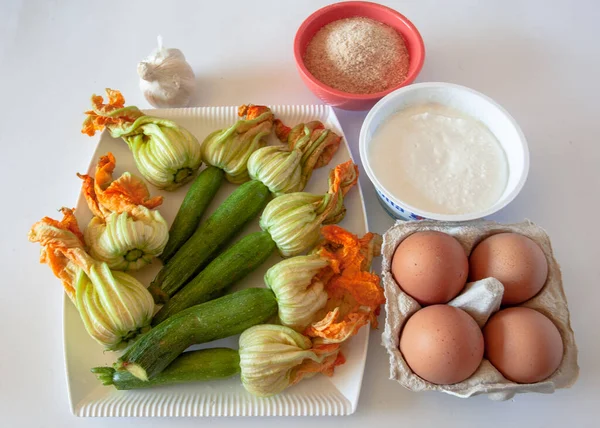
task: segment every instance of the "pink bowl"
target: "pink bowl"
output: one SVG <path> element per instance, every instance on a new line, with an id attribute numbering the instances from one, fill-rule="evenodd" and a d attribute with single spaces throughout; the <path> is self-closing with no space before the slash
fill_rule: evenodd
<path id="1" fill-rule="evenodd" d="M 421 70 L 425 59 L 425 50 L 422 38 L 418 30 L 405 16 L 390 8 L 375 3 L 359 1 L 352 1 L 333 4 L 318 10 L 308 17 L 299 28 L 296 34 L 294 42 L 294 55 L 297 67 L 301 77 L 310 90 L 325 103 L 345 110 L 368 110 L 379 100 L 386 95 L 413 82 Z M 388 25 L 396 30 L 403 38 L 406 44 L 409 55 L 409 68 L 406 80 L 400 84 L 385 91 L 369 94 L 354 94 L 337 90 L 319 81 L 309 72 L 304 63 L 303 58 L 308 43 L 321 28 L 331 22 L 341 19 L 358 16 L 370 18 Z"/>

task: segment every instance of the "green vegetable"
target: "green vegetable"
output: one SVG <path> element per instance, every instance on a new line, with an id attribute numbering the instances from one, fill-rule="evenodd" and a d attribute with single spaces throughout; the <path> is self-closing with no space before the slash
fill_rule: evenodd
<path id="1" fill-rule="evenodd" d="M 245 237 L 229 248 L 213 261 L 193 279 L 171 298 L 153 318 L 152 324 L 156 325 L 171 316 L 191 306 L 210 300 L 213 294 L 231 285 L 244 277 L 263 263 L 272 253 L 276 245 L 267 232 L 256 232 Z"/>
<path id="2" fill-rule="evenodd" d="M 252 154 L 249 159 L 247 165 L 248 171 L 251 179 L 260 181 L 269 187 L 270 191 L 276 195 L 302 190 L 305 183 L 302 183 L 302 170 L 301 166 L 302 154 L 301 150 L 291 150 L 285 146 L 277 145 L 279 146 L 269 146 L 261 148 Z"/>
<path id="3" fill-rule="evenodd" d="M 275 243 L 283 256 L 295 255 L 308 250 L 317 243 L 321 224 L 337 222 L 343 218 L 344 213 L 343 196 L 357 181 L 357 167 L 350 161 L 335 167 L 330 174 L 330 189 L 326 195 L 313 195 L 301 192 L 280 196 L 268 204 L 260 221 L 261 226 Z M 218 218 L 211 224 L 212 216 L 195 234 L 162 270 L 149 288 L 156 301 L 168 301 L 167 296 L 172 296 L 194 275 L 193 271 L 199 265 L 204 266 L 213 251 L 218 251 L 217 245 L 206 249 L 213 241 L 222 242 L 221 234 L 227 233 L 227 219 Z M 242 278 L 266 259 L 271 253 L 273 249 L 269 240 L 267 248 L 245 246 L 241 241 L 230 249 L 230 253 L 225 258 L 225 264 L 221 261 L 212 266 L 208 275 L 202 276 L 177 301 L 173 306 L 167 306 L 158 316 L 159 321 L 199 300 L 204 301 L 209 290 L 223 288 Z M 245 193 L 244 186 L 261 188 L 268 193 L 266 186 L 258 181 L 253 180 L 244 184 L 233 193 L 230 198 L 239 193 Z M 236 208 L 243 208 L 242 204 L 248 204 L 257 197 L 248 192 L 245 201 L 229 202 Z M 202 230 L 197 247 L 191 246 L 191 242 Z M 218 275 L 233 275 L 222 279 L 218 279 Z M 254 262 L 252 266 L 246 265 L 250 259 Z M 213 216 L 230 200 L 228 199 Z M 236 253 L 239 260 L 232 260 Z M 209 235 L 216 230 L 218 235 Z M 236 215 L 244 215 L 243 211 Z M 173 268 L 175 262 L 180 263 Z M 246 215 L 255 213 L 244 212 Z M 234 217 L 231 222 L 238 218 Z"/>
<path id="4" fill-rule="evenodd" d="M 304 377 L 309 377 L 320 372 L 331 375 L 336 364 L 339 351 L 339 346 L 328 345 L 315 347 L 309 338 L 286 326 L 265 324 L 252 327 L 243 332 L 239 339 L 239 350 L 242 385 L 252 394 L 263 397 L 272 396 L 297 383 Z"/>
<path id="5" fill-rule="evenodd" d="M 120 136 L 125 140 L 133 154 L 136 165 L 141 174 L 152 184 L 160 189 L 173 190 L 191 180 L 196 174 L 201 165 L 200 144 L 192 134 L 172 121 L 149 116 L 142 116 L 122 133 L 111 131 L 113 137 Z"/>
<path id="6" fill-rule="evenodd" d="M 277 119 L 274 121 L 275 132 L 279 139 L 288 145 L 283 145 L 263 147 L 254 152 L 248 160 L 247 167 L 250 178 L 263 182 L 277 196 L 287 193 L 298 192 L 303 190 L 311 176 L 313 170 L 328 164 L 340 145 L 341 138 L 331 131 L 325 128 L 321 122 L 317 121 L 300 124 L 290 129 Z"/>
<path id="7" fill-rule="evenodd" d="M 210 166 L 202 171 L 191 185 L 181 205 L 173 223 L 169 231 L 169 239 L 164 250 L 159 258 L 165 263 L 173 256 L 176 252 L 193 234 L 197 227 L 204 212 L 216 194 L 223 181 L 224 176 L 224 172 L 218 168 Z"/>
<path id="8" fill-rule="evenodd" d="M 107 263 L 111 269 L 125 271 L 140 269 L 162 253 L 168 240 L 168 225 L 157 209 L 153 209 L 162 203 L 163 198 L 159 195 L 152 198 L 145 182 L 140 178 L 128 172 L 123 173 L 119 178 L 113 180 L 113 173 L 116 166 L 116 159 L 110 151 L 99 159 L 94 176 L 77 174 L 83 180 L 82 193 L 93 216 L 85 231 L 85 240 L 91 256 L 98 261 Z"/>
<path id="9" fill-rule="evenodd" d="M 239 363 L 239 355 L 237 351 L 229 348 L 213 348 L 182 353 L 162 372 L 149 381 L 140 380 L 127 371 L 118 371 L 111 367 L 97 367 L 90 369 L 105 386 L 112 385 L 118 390 L 126 390 L 146 388 L 182 383 L 223 379 L 238 374 L 240 370 Z"/>
<path id="10" fill-rule="evenodd" d="M 345 214 L 345 208 L 343 203 L 344 195 L 358 182 L 358 170 L 351 160 L 335 167 L 330 173 L 328 194 L 316 195 L 304 192 L 296 192 L 280 196 L 274 199 L 266 206 L 260 219 L 260 226 L 263 230 L 268 231 L 275 242 L 281 255 L 285 257 L 299 255 L 311 249 L 317 242 L 320 236 L 320 228 L 322 224 L 332 224 L 341 221 Z"/>
<path id="11" fill-rule="evenodd" d="M 119 370 L 126 370 L 139 379 L 144 380 L 152 379 L 160 373 L 178 356 L 191 345 L 204 343 L 238 334 L 252 326 L 264 322 L 276 314 L 277 310 L 277 303 L 272 291 L 262 288 L 249 288 L 205 303 L 188 308 L 161 323 L 138 339 L 115 364 L 114 369 Z"/>
<path id="12" fill-rule="evenodd" d="M 163 251 L 168 239 L 168 226 L 158 210 L 150 210 L 141 205 L 128 212 L 117 213 L 112 211 L 106 218 L 93 217 L 85 231 L 85 239 L 89 246 L 91 256 L 101 262 L 106 262 L 112 270 L 131 271 L 137 270 L 151 263 L 153 259 Z"/>
<path id="13" fill-rule="evenodd" d="M 254 179 L 232 194 L 205 224 L 201 225 L 189 241 L 173 256 L 170 249 L 165 250 L 163 258 L 167 263 L 152 283 L 149 289 L 158 303 L 165 303 L 188 281 L 210 262 L 222 245 L 237 232 L 242 225 L 257 214 L 263 200 L 269 196 L 265 192 L 266 188 L 276 194 L 303 189 L 313 169 L 327 164 L 339 146 L 341 138 L 325 128 L 320 122 L 310 122 L 291 129 L 276 120 L 278 137 L 285 139 L 289 146 L 263 147 L 263 139 L 271 130 L 273 123 L 273 113 L 265 106 L 241 106 L 239 114 L 247 116 L 228 129 L 216 131 L 207 137 L 202 146 L 203 155 L 207 163 L 223 169 L 228 180 L 235 182 L 246 180 L 249 170 Z M 229 270 L 239 270 L 240 275 L 215 284 L 213 288 L 224 287 L 241 278 L 257 266 L 245 269 L 242 258 L 241 265 L 234 263 Z M 189 302 L 177 308 L 188 307 L 199 289 L 195 285 L 182 301 Z M 271 249 L 254 260 L 266 259 Z M 245 252 L 244 246 L 233 249 L 241 253 Z M 215 274 L 201 279 L 209 278 L 214 282 Z M 223 272 L 220 267 L 214 272 Z M 202 292 L 199 296 L 203 301 Z"/>
<path id="14" fill-rule="evenodd" d="M 267 202 L 270 195 L 268 188 L 263 184 L 257 181 L 249 181 L 238 187 L 205 222 L 201 224 L 195 232 L 173 257 L 168 261 L 148 288 L 156 302 L 165 302 L 172 296 L 186 283 L 197 274 L 215 257 L 226 242 L 235 235 L 249 221 L 258 215 Z"/>
<path id="15" fill-rule="evenodd" d="M 102 263 L 89 256 L 84 249 L 83 239 L 79 230 L 72 210 L 63 208 L 64 219 L 60 222 L 46 218 L 34 224 L 29 233 L 29 241 L 38 242 L 42 245 L 42 260 L 49 264 L 56 276 L 62 280 L 67 294 L 77 308 L 88 334 L 108 350 L 115 350 L 124 347 L 127 342 L 150 328 L 150 323 L 154 309 L 154 302 L 144 285 L 128 274 L 116 271 L 111 271 L 106 263 Z"/>
<path id="16" fill-rule="evenodd" d="M 238 115 L 245 118 L 239 120 L 229 128 L 215 131 L 208 135 L 201 145 L 202 157 L 207 164 L 217 167 L 225 171 L 227 180 L 235 184 L 243 183 L 249 179 L 247 167 L 247 162 L 252 153 L 266 144 L 266 137 L 271 133 L 273 125 L 273 114 L 267 106 L 243 105 L 238 108 Z"/>
<path id="17" fill-rule="evenodd" d="M 94 262 L 86 272 L 80 271 L 75 284 L 76 294 L 76 304 L 86 329 L 91 336 L 108 350 L 116 350 L 124 348 L 126 343 L 149 329 L 154 306 L 152 298 L 143 285 L 133 277 L 125 273 L 117 271 L 112 272 L 105 263 Z"/>
<path id="18" fill-rule="evenodd" d="M 146 115 L 134 106 L 124 107 L 124 99 L 119 91 L 107 89 L 108 104 L 104 104 L 103 97 L 94 95 L 91 97 L 92 109 L 86 113 L 88 117 L 84 122 L 82 132 L 91 136 L 105 125 L 113 138 L 122 138 L 128 145 L 132 153 L 138 170 L 149 182 L 160 189 L 173 190 L 193 178 L 201 165 L 201 158 L 200 145 L 194 136 L 188 131 L 172 121 Z"/>
<path id="19" fill-rule="evenodd" d="M 314 321 L 315 314 L 327 304 L 328 296 L 323 279 L 318 276 L 324 269 L 330 266 L 330 261 L 326 255 L 316 254 L 311 254 L 304 256 L 298 256 L 283 260 L 270 268 L 265 275 L 265 283 L 274 293 L 278 301 L 278 312 L 280 323 L 301 332 Z"/>
<path id="20" fill-rule="evenodd" d="M 149 288 L 156 302 L 164 303 L 188 281 L 207 265 L 217 254 L 224 244 L 238 232 L 245 223 L 255 217 L 265 205 L 270 194 L 267 187 L 258 181 L 242 186 L 232 193 L 229 197 L 206 222 L 202 224 L 179 250 L 170 247 L 163 259 L 167 262 Z M 265 137 L 271 133 L 273 125 L 273 114 L 267 106 L 243 105 L 238 109 L 238 115 L 242 118 L 229 128 L 216 131 L 210 134 L 204 141 L 201 148 L 202 156 L 207 164 L 222 170 L 228 181 L 238 184 L 248 180 L 247 162 L 252 153 L 266 144 Z"/>

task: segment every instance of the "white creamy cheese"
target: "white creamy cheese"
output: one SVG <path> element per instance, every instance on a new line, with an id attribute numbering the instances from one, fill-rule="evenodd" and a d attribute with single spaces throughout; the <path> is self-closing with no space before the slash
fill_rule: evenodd
<path id="1" fill-rule="evenodd" d="M 405 109 L 391 116 L 376 130 L 368 150 L 369 163 L 382 185 L 398 198 L 417 209 L 440 214 L 465 214 L 479 211 L 489 208 L 500 198 L 507 184 L 508 164 L 504 151 L 495 136 L 483 123 L 454 109 L 438 104 L 426 104 Z"/>

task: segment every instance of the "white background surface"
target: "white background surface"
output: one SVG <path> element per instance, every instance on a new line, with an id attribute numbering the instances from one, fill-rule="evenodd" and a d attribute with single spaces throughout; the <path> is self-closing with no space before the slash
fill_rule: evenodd
<path id="1" fill-rule="evenodd" d="M 148 107 L 137 87 L 136 63 L 154 48 L 156 34 L 162 34 L 166 45 L 181 48 L 197 73 L 200 89 L 193 105 L 235 105 L 243 103 L 289 104 L 318 103 L 296 74 L 292 53 L 293 35 L 303 19 L 327 1 L 126 1 L 1 1 L 0 6 L 0 116 L 2 226 L 0 324 L 0 427 L 189 427 L 209 423 L 213 426 L 290 427 L 342 424 L 349 427 L 382 426 L 516 426 L 543 427 L 567 425 L 582 427 L 600 427 L 600 337 L 598 333 L 600 292 L 599 232 L 590 228 L 600 212 L 600 157 L 598 103 L 600 92 L 600 1 L 383 1 L 408 16 L 422 32 L 427 50 L 425 66 L 417 81 L 447 81 L 466 85 L 489 95 L 510 111 L 522 127 L 531 147 L 531 176 L 519 197 L 493 219 L 504 221 L 533 220 L 549 232 L 561 267 L 580 355 L 581 376 L 574 388 L 549 395 L 525 395 L 504 403 L 491 402 L 485 396 L 464 400 L 436 393 L 413 393 L 388 380 L 387 359 L 377 331 L 372 336 L 358 413 L 345 419 L 170 419 L 77 419 L 69 413 L 63 365 L 61 287 L 48 268 L 37 263 L 39 247 L 26 241 L 28 227 L 45 215 L 56 216 L 57 207 L 74 204 L 81 185 L 74 172 L 86 170 L 95 141 L 78 133 L 90 95 L 107 87 L 122 89 L 128 103 Z M 378 204 L 372 187 L 364 175 L 361 180 L 365 193 L 371 230 L 382 233 L 393 223 Z M 337 112 L 357 160 L 357 137 L 365 112 Z"/>

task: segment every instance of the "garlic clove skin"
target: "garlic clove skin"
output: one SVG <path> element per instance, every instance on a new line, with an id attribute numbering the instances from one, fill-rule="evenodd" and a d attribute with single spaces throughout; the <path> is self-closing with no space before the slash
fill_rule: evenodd
<path id="1" fill-rule="evenodd" d="M 154 51 L 143 61 L 138 64 L 137 71 L 140 78 L 140 89 L 149 103 L 155 107 L 187 107 L 196 87 L 196 82 L 194 72 L 179 49 L 167 49 L 162 46 L 162 42 L 159 37 L 159 47 Z"/>

